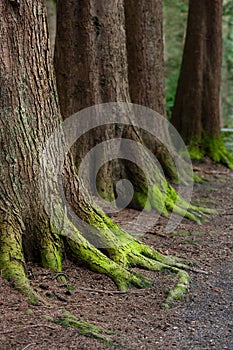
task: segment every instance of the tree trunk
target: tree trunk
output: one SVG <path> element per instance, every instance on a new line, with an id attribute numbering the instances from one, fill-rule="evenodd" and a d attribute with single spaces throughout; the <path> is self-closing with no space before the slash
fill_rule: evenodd
<path id="1" fill-rule="evenodd" d="M 55 56 L 55 63 L 58 91 L 62 114 L 65 118 L 89 106 L 112 101 L 129 101 L 127 78 L 127 60 L 125 54 L 124 9 L 122 0 L 100 1 L 93 0 L 81 1 L 70 0 L 57 2 L 57 12 L 58 20 Z M 115 188 L 114 184 L 119 178 L 120 160 L 108 162 L 100 169 L 97 180 L 93 178 L 95 163 L 95 158 L 91 157 L 86 176 L 90 177 L 90 184 L 97 183 L 98 192 L 104 197 L 110 201 L 114 199 Z M 82 136 L 74 151 L 77 168 L 85 156 L 96 144 L 112 138 L 121 136 L 121 129 L 105 125 Z M 105 151 L 101 158 L 106 159 Z M 92 192 L 96 194 L 93 185 Z M 71 41 L 70 38 L 78 38 Z"/>
<path id="2" fill-rule="evenodd" d="M 128 60 L 128 74 L 130 98 L 132 102 L 152 109 L 165 117 L 166 115 L 165 90 L 164 67 L 163 27 L 162 18 L 162 1 L 144 0 L 140 1 L 126 0 L 125 4 L 127 56 Z M 143 141 L 147 147 L 155 154 L 168 177 L 173 180 L 177 180 L 177 173 L 173 159 L 166 146 L 171 143 L 168 130 L 164 130 L 164 123 L 161 127 L 158 123 L 158 128 L 160 127 L 160 132 L 167 141 L 163 145 L 157 139 L 147 132 L 140 131 Z"/>
<path id="3" fill-rule="evenodd" d="M 49 34 L 51 47 L 52 56 L 54 56 L 55 41 L 56 35 L 56 1 L 54 0 L 46 0 L 47 15 L 48 25 Z"/>
<path id="4" fill-rule="evenodd" d="M 221 68 L 222 46 L 221 19 L 222 17 L 222 0 L 217 0 L 213 1 L 209 0 L 190 0 L 187 30 L 181 70 L 177 90 L 174 108 L 171 121 L 189 146 L 191 157 L 199 159 L 206 155 L 213 159 L 214 161 L 221 162 L 231 167 L 233 167 L 232 158 L 226 151 L 220 136 L 221 122 L 220 101 Z"/>
<path id="5" fill-rule="evenodd" d="M 58 107 L 55 83 L 51 61 L 44 5 L 42 0 L 22 2 L 3 0 L 0 4 L 1 33 L 5 40 L 0 42 L 1 55 L 0 64 L 1 71 L 0 138 L 1 149 L 0 158 L 0 268 L 3 275 L 11 281 L 13 285 L 37 303 L 39 297 L 32 289 L 27 277 L 27 260 L 32 259 L 55 271 L 62 271 L 62 253 L 67 246 L 72 250 L 73 258 L 95 271 L 103 273 L 111 277 L 121 290 L 133 286 L 141 287 L 151 285 L 149 281 L 141 275 L 132 273 L 127 269 L 131 266 L 154 270 L 168 269 L 178 275 L 178 281 L 168 296 L 166 306 L 186 292 L 189 279 L 187 273 L 180 268 L 188 268 L 179 258 L 165 257 L 146 245 L 136 240 L 118 227 L 101 211 L 93 206 L 78 177 L 76 176 L 72 158 L 66 155 L 66 141 L 64 131 L 59 126 L 62 121 Z M 72 209 L 81 219 L 82 225 L 76 225 Z M 102 247 L 102 252 L 91 244 L 86 238 Z M 60 193 L 64 185 L 65 196 Z M 85 226 L 85 222 L 92 225 Z"/>
<path id="6" fill-rule="evenodd" d="M 162 1 L 144 1 L 125 0 L 125 7 L 126 26 L 127 46 L 128 70 L 130 97 L 132 102 L 149 107 L 164 116 L 166 115 L 165 104 L 164 62 L 163 51 L 162 9 Z"/>
<path id="7" fill-rule="evenodd" d="M 55 61 L 59 95 L 62 112 L 66 117 L 85 107 L 101 102 L 122 101 L 129 102 L 129 93 L 126 42 L 123 0 L 100 1 L 90 0 L 85 2 L 67 1 L 69 2 L 58 1 L 58 23 L 56 44 Z M 85 177 L 89 178 L 92 185 L 97 183 L 97 188 L 100 195 L 109 201 L 113 201 L 117 193 L 116 185 L 121 178 L 129 179 L 134 186 L 135 194 L 130 204 L 133 208 L 142 208 L 148 196 L 148 188 L 156 186 L 162 200 L 158 201 L 157 195 L 151 193 L 148 207 L 155 208 L 167 214 L 167 209 L 177 209 L 175 205 L 171 206 L 175 199 L 167 198 L 170 204 L 165 200 L 164 189 L 166 185 L 166 179 L 162 178 L 159 171 L 152 166 L 145 167 L 146 173 L 150 173 L 149 187 L 144 173 L 130 161 L 117 159 L 108 163 L 109 155 L 114 152 L 107 145 L 105 150 L 97 156 L 107 162 L 100 170 L 97 178 L 93 177 L 96 172 L 97 163 L 95 157 L 91 157 L 88 163 Z M 98 143 L 111 139 L 119 139 L 123 137 L 142 143 L 142 132 L 132 126 L 128 127 L 116 123 L 112 126 L 103 126 L 82 136 L 77 148 L 76 158 L 78 165 L 85 159 L 85 155 Z M 164 152 L 166 141 L 162 145 L 157 143 L 157 153 L 166 165 L 165 172 L 171 174 L 168 170 L 174 169 L 174 162 L 168 160 L 168 151 Z M 160 98 L 160 105 L 165 111 L 164 102 L 163 79 L 158 94 Z M 138 159 L 137 163 L 143 164 L 146 156 L 141 148 L 136 154 Z M 130 124 L 129 117 L 125 115 L 125 124 Z M 156 82 L 162 76 L 156 73 Z M 148 132 L 144 139 L 149 140 Z M 96 194 L 94 188 L 90 186 L 93 193 Z M 162 49 L 160 48 L 159 54 L 162 61 L 161 54 Z M 146 74 L 146 68 L 144 64 L 144 74 Z M 147 164 L 153 164 L 150 159 Z M 161 26 L 159 26 L 159 33 L 161 33 Z M 70 38 L 78 38 L 71 41 Z M 128 192 L 123 188 L 122 192 Z M 131 153 L 136 155 L 135 150 Z M 120 155 L 120 149 L 117 145 L 118 149 Z M 160 203 L 165 202 L 165 206 Z M 163 63 L 159 65 L 163 67 Z"/>

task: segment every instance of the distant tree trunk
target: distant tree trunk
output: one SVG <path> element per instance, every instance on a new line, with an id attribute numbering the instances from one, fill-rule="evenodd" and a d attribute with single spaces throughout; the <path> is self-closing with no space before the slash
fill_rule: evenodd
<path id="1" fill-rule="evenodd" d="M 66 145 L 63 133 L 60 128 L 61 139 L 55 137 L 46 154 L 45 147 L 48 139 L 62 121 L 58 105 L 47 30 L 44 5 L 42 0 L 37 1 L 13 2 L 2 0 L 0 4 L 0 26 L 4 39 L 0 41 L 1 56 L 0 61 L 1 80 L 0 101 L 0 143 L 1 147 L 0 160 L 0 269 L 3 276 L 11 281 L 16 288 L 36 302 L 40 299 L 30 285 L 27 274 L 27 260 L 32 259 L 55 271 L 62 271 L 62 255 L 64 248 L 69 247 L 67 254 L 78 261 L 95 271 L 103 273 L 112 278 L 121 290 L 133 286 L 141 287 L 150 285 L 149 281 L 141 275 L 132 273 L 127 269 L 131 266 L 155 270 L 167 269 L 178 275 L 178 282 L 168 295 L 167 304 L 183 295 L 186 291 L 189 280 L 187 273 L 179 268 L 188 268 L 177 258 L 163 256 L 151 248 L 138 241 L 122 230 L 97 208 L 93 206 L 79 179 L 75 173 L 72 158 L 67 156 L 57 177 L 56 172 L 61 166 L 59 157 Z M 60 177 L 64 188 L 66 199 L 82 221 L 89 224 L 88 228 L 76 226 L 69 212 L 69 208 L 59 193 Z M 89 242 L 97 242 L 98 247 L 103 247 L 102 252 Z M 44 152 L 48 159 L 44 158 Z"/>
<path id="2" fill-rule="evenodd" d="M 126 34 L 128 69 L 129 89 L 131 102 L 142 105 L 152 109 L 165 117 L 166 115 L 165 90 L 164 63 L 163 31 L 162 12 L 162 0 L 144 0 L 140 1 L 130 0 L 125 0 Z M 141 132 L 143 141 L 146 145 L 158 158 L 167 176 L 171 179 L 176 180 L 177 176 L 176 171 L 172 157 L 169 153 L 165 145 L 160 143 L 156 138 L 147 133 Z M 161 133 L 166 133 L 167 143 L 171 144 L 168 131 L 161 128 Z"/>
<path id="3" fill-rule="evenodd" d="M 224 123 L 223 126 L 228 127 L 233 127 L 233 86 L 232 82 L 233 78 L 233 5 L 232 1 L 225 1 L 223 8 L 223 29 L 225 34 L 224 37 L 224 50 L 223 65 L 222 88 L 221 86 L 222 94 L 222 102 Z"/>
<path id="4" fill-rule="evenodd" d="M 46 0 L 47 16 L 48 23 L 49 35 L 51 47 L 52 57 L 54 54 L 55 43 L 56 33 L 56 1 L 54 0 Z"/>
<path id="5" fill-rule="evenodd" d="M 222 0 L 190 0 L 187 30 L 182 64 L 175 102 L 174 109 L 172 115 L 172 122 L 189 146 L 190 152 L 193 158 L 202 158 L 205 154 L 217 162 L 221 162 L 231 167 L 233 166 L 232 160 L 226 151 L 220 136 L 221 121 L 220 114 L 220 95 L 221 73 L 222 45 Z"/>

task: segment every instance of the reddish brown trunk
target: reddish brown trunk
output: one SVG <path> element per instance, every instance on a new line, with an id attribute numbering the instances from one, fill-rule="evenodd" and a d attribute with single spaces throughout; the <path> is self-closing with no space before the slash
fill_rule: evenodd
<path id="1" fill-rule="evenodd" d="M 82 109 L 95 104 L 116 101 L 129 101 L 127 69 L 126 44 L 124 26 L 124 9 L 122 0 L 99 0 L 78 1 L 70 0 L 66 2 L 62 1 L 57 1 L 58 11 L 58 20 L 55 61 L 59 97 L 63 116 L 66 117 Z M 80 139 L 76 149 L 75 156 L 78 166 L 83 159 L 88 151 L 93 148 L 96 144 L 107 139 L 121 136 L 121 128 L 109 127 L 105 126 L 92 131 L 85 135 Z M 119 161 L 112 161 L 103 166 L 99 174 L 97 181 L 100 193 L 106 197 L 113 198 L 114 190 L 114 179 L 119 177 Z M 94 185 L 96 179 L 92 178 L 95 167 L 95 159 L 92 158 L 89 167 L 92 170 L 87 174 Z M 103 153 L 103 159 L 108 157 Z"/>
<path id="2" fill-rule="evenodd" d="M 207 133 L 211 137 L 219 137 L 220 125 L 219 95 L 221 76 L 221 28 L 222 0 L 190 0 L 188 22 L 185 45 L 181 70 L 172 118 L 172 122 L 184 138 L 187 143 L 195 141 L 201 140 L 203 133 Z"/>
<path id="3" fill-rule="evenodd" d="M 146 0 L 125 0 L 126 33 L 127 37 L 127 45 L 128 69 L 129 85 L 131 101 L 138 104 L 143 105 L 152 109 L 165 116 L 165 94 L 164 71 L 163 44 L 162 15 L 162 1 Z"/>

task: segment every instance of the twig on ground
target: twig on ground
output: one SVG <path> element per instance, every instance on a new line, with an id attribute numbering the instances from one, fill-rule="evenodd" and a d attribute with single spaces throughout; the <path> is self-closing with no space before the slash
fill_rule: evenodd
<path id="1" fill-rule="evenodd" d="M 28 348 L 32 345 L 36 345 L 36 343 L 31 343 L 29 344 L 25 347 L 21 350 L 26 350 Z"/>
<path id="2" fill-rule="evenodd" d="M 229 175 L 229 171 L 227 172 L 220 171 L 210 170 L 206 170 L 201 168 L 195 167 L 193 167 L 193 170 L 197 172 L 201 172 L 207 174 L 219 175 L 217 174 L 225 175 Z"/>

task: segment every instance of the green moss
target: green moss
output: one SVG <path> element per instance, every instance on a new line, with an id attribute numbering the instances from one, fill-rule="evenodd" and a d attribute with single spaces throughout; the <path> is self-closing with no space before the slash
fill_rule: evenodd
<path id="1" fill-rule="evenodd" d="M 49 268 L 53 271 L 59 272 L 62 271 L 62 256 L 61 251 L 57 250 L 52 243 L 48 241 L 48 243 L 46 247 L 47 248 L 41 249 L 41 262 L 43 267 Z"/>
<path id="2" fill-rule="evenodd" d="M 216 137 L 210 136 L 205 133 L 203 133 L 202 138 L 199 140 L 191 140 L 188 145 L 188 149 L 190 154 L 191 159 L 196 159 L 198 160 L 203 159 L 204 156 L 207 156 L 215 162 L 220 163 L 230 168 L 231 169 L 233 169 L 233 156 L 229 153 L 224 144 L 224 141 L 222 137 Z"/>
<path id="3" fill-rule="evenodd" d="M 173 236 L 181 236 L 186 237 L 190 236 L 190 232 L 183 230 L 177 230 L 175 231 L 174 231 L 170 234 Z"/>
<path id="4" fill-rule="evenodd" d="M 167 210 L 165 205 L 168 193 L 167 193 L 165 189 L 161 190 L 158 186 L 157 184 L 154 184 L 152 188 L 151 199 L 152 207 L 158 210 L 167 215 Z"/>
<path id="5" fill-rule="evenodd" d="M 64 316 L 59 317 L 53 320 L 53 322 L 54 322 L 61 325 L 65 327 L 71 327 L 76 328 L 79 334 L 82 335 L 96 339 L 102 343 L 107 346 L 115 345 L 117 344 L 113 342 L 110 337 L 113 333 L 111 331 L 101 328 L 77 318 L 67 311 L 63 309 L 63 312 Z"/>
<path id="6" fill-rule="evenodd" d="M 198 160 L 202 159 L 204 157 L 204 153 L 205 153 L 200 145 L 201 143 L 200 141 L 194 140 L 190 142 L 189 141 L 188 148 L 189 154 L 191 159 Z"/>
<path id="7" fill-rule="evenodd" d="M 195 183 L 202 183 L 206 181 L 209 181 L 205 178 L 200 176 L 195 173 L 193 173 L 193 179 Z"/>
<path id="8" fill-rule="evenodd" d="M 9 216 L 4 218 L 4 219 L 0 224 L 0 268 L 2 276 L 8 280 L 12 285 L 15 288 L 19 291 L 24 295 L 30 298 L 31 302 L 37 303 L 41 298 L 38 296 L 30 285 L 29 281 L 26 275 L 26 265 L 25 263 L 22 245 L 22 233 L 21 226 L 15 221 L 14 217 L 9 215 Z"/>
<path id="9" fill-rule="evenodd" d="M 149 201 L 148 200 L 148 191 L 146 187 L 141 187 L 140 190 L 135 190 L 134 193 L 131 205 L 134 207 L 141 209 L 143 209 L 147 211 L 150 211 L 151 209 L 151 205 Z"/>
<path id="10" fill-rule="evenodd" d="M 205 149 L 206 147 L 206 153 L 213 161 L 217 163 L 221 163 L 231 169 L 233 169 L 233 157 L 227 150 L 224 144 L 224 142 L 222 138 L 208 138 L 207 135 L 204 139 Z"/>
<path id="11" fill-rule="evenodd" d="M 178 282 L 174 287 L 174 288 L 169 291 L 165 303 L 162 304 L 163 307 L 168 308 L 172 307 L 175 301 L 184 299 L 184 295 L 187 293 L 187 289 L 189 285 L 190 281 L 190 278 L 187 272 L 183 271 L 180 270 L 177 275 L 178 275 Z"/>

